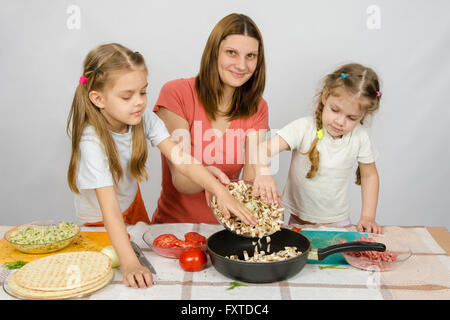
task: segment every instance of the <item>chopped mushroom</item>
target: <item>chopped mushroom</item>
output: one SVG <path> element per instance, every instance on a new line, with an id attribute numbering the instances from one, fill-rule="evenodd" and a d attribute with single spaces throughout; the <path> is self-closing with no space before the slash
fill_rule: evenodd
<path id="1" fill-rule="evenodd" d="M 243 251 L 244 259 L 246 261 L 250 260 L 249 259 L 249 258 L 248 254 L 246 250 Z"/>
<path id="2" fill-rule="evenodd" d="M 255 252 L 253 256 L 249 257 L 246 250 L 243 251 L 244 256 L 244 260 L 239 259 L 237 255 L 226 256 L 226 258 L 233 260 L 243 261 L 248 262 L 269 262 L 282 261 L 287 260 L 293 258 L 302 254 L 302 252 L 298 251 L 297 247 L 285 247 L 285 249 L 271 254 L 267 254 L 263 251 L 258 253 L 257 246 L 255 246 Z"/>
<path id="3" fill-rule="evenodd" d="M 248 236 L 261 238 L 280 230 L 283 223 L 283 216 L 284 208 L 278 207 L 278 204 L 268 204 L 259 197 L 255 197 L 253 194 L 252 185 L 246 183 L 242 180 L 230 183 L 227 187 L 230 193 L 248 209 L 257 219 L 258 223 L 254 226 L 244 224 L 238 217 L 232 215 L 229 219 L 225 219 L 217 204 L 215 196 L 212 197 L 211 203 L 211 207 L 214 213 L 220 222 L 235 233 Z"/>

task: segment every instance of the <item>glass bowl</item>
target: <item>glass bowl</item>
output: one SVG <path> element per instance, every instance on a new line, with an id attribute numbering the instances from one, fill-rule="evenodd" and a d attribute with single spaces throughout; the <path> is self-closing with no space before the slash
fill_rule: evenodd
<path id="1" fill-rule="evenodd" d="M 80 232 L 80 227 L 75 224 L 76 228 L 76 232 L 69 237 L 56 241 L 51 241 L 44 243 L 19 243 L 11 241 L 10 238 L 13 233 L 19 230 L 29 227 L 35 227 L 39 229 L 44 229 L 55 226 L 65 221 L 43 220 L 39 221 L 36 221 L 14 227 L 7 232 L 4 237 L 6 241 L 10 244 L 16 249 L 22 252 L 30 254 L 41 254 L 53 252 L 60 250 L 66 247 L 71 244 L 76 237 Z"/>
<path id="2" fill-rule="evenodd" d="M 372 271 L 380 271 L 380 272 L 393 270 L 400 266 L 411 257 L 412 252 L 408 245 L 398 237 L 390 235 L 389 236 L 381 234 L 367 234 L 367 240 L 362 238 L 355 240 L 353 236 L 345 232 L 343 233 L 339 234 L 333 238 L 333 243 L 337 244 L 342 242 L 355 241 L 373 241 L 385 244 L 386 248 L 385 253 L 370 251 L 365 252 L 341 253 L 346 262 L 355 267 L 363 270 Z M 369 258 L 371 254 L 373 257 Z"/>
<path id="3" fill-rule="evenodd" d="M 206 253 L 206 243 L 202 245 L 198 246 L 180 247 L 175 247 L 169 248 L 153 245 L 153 241 L 159 236 L 163 234 L 171 234 L 175 236 L 180 240 L 184 241 L 185 239 L 184 235 L 189 232 L 192 232 L 192 226 L 188 227 L 184 224 L 175 223 L 173 224 L 158 224 L 150 225 L 147 230 L 143 235 L 143 241 L 156 253 L 161 256 L 169 258 L 179 259 L 182 253 L 188 250 L 193 249 L 200 249 Z"/>

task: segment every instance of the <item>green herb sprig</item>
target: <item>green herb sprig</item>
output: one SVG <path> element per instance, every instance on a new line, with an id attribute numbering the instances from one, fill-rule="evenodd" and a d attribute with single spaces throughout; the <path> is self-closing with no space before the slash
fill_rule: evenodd
<path id="1" fill-rule="evenodd" d="M 327 266 L 319 266 L 320 271 L 321 270 L 326 269 L 349 269 L 346 267 L 340 267 L 337 265 L 329 265 Z"/>
<path id="2" fill-rule="evenodd" d="M 243 284 L 237 281 L 232 281 L 234 282 L 230 282 L 230 287 L 225 290 L 231 290 L 237 287 L 242 286 L 248 286 L 245 284 Z"/>
<path id="3" fill-rule="evenodd" d="M 6 262 L 2 265 L 11 270 L 14 269 L 19 269 L 28 263 L 29 262 L 21 261 L 16 261 L 12 262 Z"/>

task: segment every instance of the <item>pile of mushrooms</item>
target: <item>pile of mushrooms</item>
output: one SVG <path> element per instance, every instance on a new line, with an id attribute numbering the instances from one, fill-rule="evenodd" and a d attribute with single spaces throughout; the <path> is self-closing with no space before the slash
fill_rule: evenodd
<path id="1" fill-rule="evenodd" d="M 253 194 L 252 185 L 246 183 L 242 180 L 236 182 L 232 182 L 227 186 L 230 193 L 238 200 L 257 218 L 258 222 L 257 224 L 253 226 L 244 224 L 238 217 L 232 215 L 229 219 L 225 219 L 217 204 L 216 198 L 213 196 L 211 200 L 211 207 L 218 220 L 225 226 L 236 233 L 242 235 L 261 238 L 280 230 L 283 223 L 283 214 L 284 208 L 279 207 L 278 204 L 268 204 L 259 197 L 255 197 Z"/>

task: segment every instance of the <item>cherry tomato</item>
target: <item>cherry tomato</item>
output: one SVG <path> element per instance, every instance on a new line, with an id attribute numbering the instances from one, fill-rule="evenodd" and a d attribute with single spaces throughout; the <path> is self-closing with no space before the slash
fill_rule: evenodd
<path id="1" fill-rule="evenodd" d="M 198 233 L 196 232 L 189 232 L 184 235 L 185 239 L 185 241 L 188 242 L 198 243 L 197 246 L 199 246 L 205 244 L 206 244 L 206 238 Z"/>
<path id="2" fill-rule="evenodd" d="M 183 270 L 192 272 L 195 271 L 199 271 L 203 269 L 205 267 L 207 260 L 206 254 L 202 250 L 197 248 L 193 248 L 193 249 L 186 250 L 186 251 L 182 253 L 179 259 L 179 263 L 181 267 Z"/>
<path id="3" fill-rule="evenodd" d="M 171 248 L 177 246 L 177 244 L 180 240 L 175 235 L 171 234 L 163 234 L 154 239 L 153 244 L 155 246 L 167 248 Z"/>

